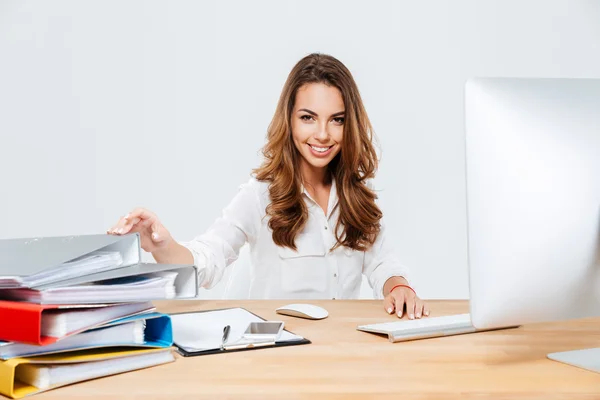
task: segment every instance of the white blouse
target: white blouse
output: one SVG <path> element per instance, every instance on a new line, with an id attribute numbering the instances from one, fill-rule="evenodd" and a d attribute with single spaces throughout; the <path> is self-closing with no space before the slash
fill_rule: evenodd
<path id="1" fill-rule="evenodd" d="M 220 281 L 227 266 L 237 259 L 241 247 L 248 241 L 250 247 L 251 261 L 250 298 L 265 299 L 355 299 L 359 297 L 363 273 L 368 278 L 375 298 L 383 298 L 383 286 L 389 277 L 400 276 L 408 279 L 408 270 L 396 259 L 392 247 L 386 240 L 383 224 L 375 244 L 368 251 L 358 251 L 345 247 L 339 247 L 333 251 L 329 251 L 336 242 L 333 232 L 339 216 L 339 207 L 335 207 L 338 200 L 335 183 L 331 187 L 327 213 L 317 204 L 303 187 L 303 199 L 307 203 L 309 215 L 305 227 L 296 237 L 297 252 L 274 244 L 266 215 L 266 208 L 270 201 L 267 182 L 260 182 L 252 177 L 247 184 L 241 185 L 239 191 L 208 231 L 192 240 L 181 244 L 192 252 L 195 264 L 198 268 L 200 287 L 211 288 Z"/>

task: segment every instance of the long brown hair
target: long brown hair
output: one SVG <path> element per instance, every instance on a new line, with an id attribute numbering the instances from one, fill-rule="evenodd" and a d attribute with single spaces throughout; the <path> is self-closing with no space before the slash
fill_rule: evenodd
<path id="1" fill-rule="evenodd" d="M 264 160 L 261 166 L 254 170 L 257 180 L 270 182 L 269 191 L 271 202 L 265 211 L 270 218 L 268 223 L 275 244 L 296 250 L 295 237 L 303 228 L 308 218 L 308 209 L 302 198 L 302 180 L 299 167 L 299 154 L 292 140 L 291 120 L 297 91 L 304 85 L 312 83 L 322 83 L 338 89 L 341 93 L 345 107 L 344 131 L 340 153 L 329 163 L 328 169 L 337 186 L 338 196 L 339 217 L 335 231 L 337 242 L 333 249 L 341 245 L 357 250 L 364 251 L 372 246 L 380 230 L 380 221 L 382 213 L 375 201 L 377 196 L 366 184 L 366 180 L 373 177 L 378 165 L 377 155 L 373 143 L 373 131 L 356 84 L 349 70 L 338 60 L 332 56 L 321 54 L 310 54 L 299 61 L 291 71 L 285 83 L 273 118 L 268 128 L 267 142 L 263 149 Z"/>

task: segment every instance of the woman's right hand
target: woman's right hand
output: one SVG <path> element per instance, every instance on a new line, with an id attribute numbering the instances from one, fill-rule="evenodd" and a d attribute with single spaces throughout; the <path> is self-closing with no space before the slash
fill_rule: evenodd
<path id="1" fill-rule="evenodd" d="M 168 247 L 173 241 L 169 231 L 164 227 L 155 214 L 148 210 L 143 208 L 137 208 L 120 219 L 112 228 L 107 231 L 108 234 L 119 235 L 136 232 L 139 232 L 141 240 L 141 246 L 143 250 L 152 253 Z"/>

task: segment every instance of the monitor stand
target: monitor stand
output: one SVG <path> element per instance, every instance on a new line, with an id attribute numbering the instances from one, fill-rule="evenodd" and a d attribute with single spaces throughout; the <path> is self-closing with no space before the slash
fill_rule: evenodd
<path id="1" fill-rule="evenodd" d="M 600 348 L 592 348 L 588 349 L 551 353 L 546 356 L 550 359 L 594 372 L 600 373 Z"/>

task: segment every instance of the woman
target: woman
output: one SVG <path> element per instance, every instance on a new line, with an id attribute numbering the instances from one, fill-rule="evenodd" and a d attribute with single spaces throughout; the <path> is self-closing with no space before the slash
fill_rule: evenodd
<path id="1" fill-rule="evenodd" d="M 240 248 L 248 241 L 253 265 L 250 292 L 252 298 L 358 298 L 363 274 L 367 276 L 376 298 L 383 298 L 384 310 L 402 317 L 405 309 L 409 319 L 430 315 L 428 308 L 418 297 L 405 278 L 407 271 L 397 260 L 386 240 L 381 222 L 382 213 L 376 204 L 376 195 L 367 182 L 373 178 L 377 167 L 377 157 L 372 141 L 372 128 L 356 85 L 350 72 L 340 61 L 328 55 L 311 54 L 298 62 L 290 73 L 282 91 L 263 151 L 264 161 L 207 232 L 188 242 L 177 243 L 153 212 L 139 208 L 120 219 L 108 233 L 115 234 L 140 232 L 142 249 L 152 253 L 157 263 L 192 264 L 199 266 L 201 287 L 210 288 L 222 278 L 225 268 L 237 258 Z"/>

